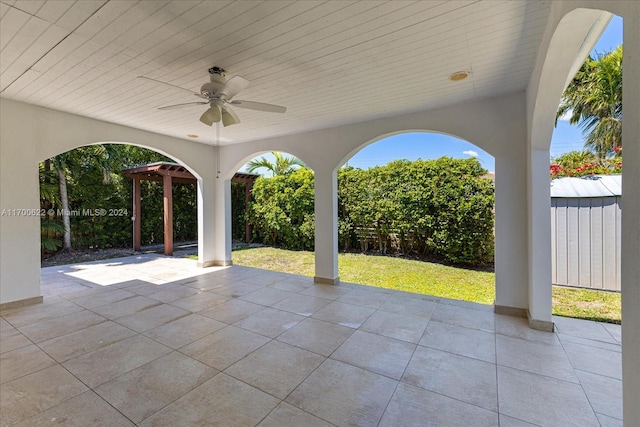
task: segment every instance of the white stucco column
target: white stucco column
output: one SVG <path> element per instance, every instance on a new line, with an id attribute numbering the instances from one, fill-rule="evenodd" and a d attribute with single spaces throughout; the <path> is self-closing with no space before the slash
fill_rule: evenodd
<path id="1" fill-rule="evenodd" d="M 531 148 L 529 152 L 528 179 L 529 217 L 528 238 L 529 242 L 528 255 L 528 307 L 529 323 L 532 328 L 536 329 L 552 331 L 553 327 L 552 317 L 551 254 L 550 192 L 550 177 L 549 173 L 550 159 L 549 149 L 539 149 Z"/>
<path id="2" fill-rule="evenodd" d="M 624 17 L 623 100 L 623 163 L 622 186 L 622 228 L 621 279 L 622 301 L 622 358 L 623 380 L 623 409 L 624 427 L 640 426 L 640 406 L 638 402 L 640 394 L 640 7 L 636 4 Z"/>
<path id="3" fill-rule="evenodd" d="M 197 185 L 197 203 L 198 225 L 198 267 L 208 267 L 214 265 L 215 259 L 215 232 L 214 228 L 215 204 L 215 178 L 209 178 L 205 179 L 199 179 Z"/>
<path id="4" fill-rule="evenodd" d="M 224 266 L 231 265 L 232 261 L 231 253 L 232 243 L 231 206 L 231 180 L 221 178 L 215 178 L 215 182 L 214 217 L 209 219 L 213 221 L 214 225 L 215 243 L 215 257 L 214 264 Z"/>
<path id="5" fill-rule="evenodd" d="M 338 241 L 337 218 L 337 173 L 333 170 L 314 170 L 315 184 L 315 276 L 314 281 L 317 283 L 335 284 L 339 282 L 338 271 Z"/>
<path id="6" fill-rule="evenodd" d="M 0 144 L 0 158 L 13 160 L 9 162 L 3 162 L 0 174 L 0 307 L 7 308 L 43 302 L 40 290 L 40 232 L 38 164 L 24 161 L 27 142 L 18 139 L 11 141 L 3 135 Z"/>
<path id="7" fill-rule="evenodd" d="M 528 299 L 527 277 L 528 273 L 526 255 L 528 250 L 527 241 L 527 202 L 526 145 L 523 139 L 523 143 L 519 145 L 512 142 L 509 148 L 501 152 L 495 158 L 496 171 L 495 186 L 495 303 L 495 313 L 514 315 L 522 317 L 527 317 Z"/>

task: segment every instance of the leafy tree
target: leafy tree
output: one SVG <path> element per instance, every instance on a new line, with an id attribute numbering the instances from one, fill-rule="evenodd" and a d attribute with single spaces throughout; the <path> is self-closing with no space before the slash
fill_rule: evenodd
<path id="1" fill-rule="evenodd" d="M 552 179 L 555 178 L 568 176 L 577 177 L 591 175 L 596 175 L 619 174 L 622 170 L 622 160 L 621 149 L 617 149 L 617 157 L 601 159 L 589 151 L 574 151 L 563 154 L 552 160 L 550 168 L 550 175 Z"/>
<path id="2" fill-rule="evenodd" d="M 264 168 L 271 172 L 272 176 L 275 176 L 288 174 L 296 170 L 296 167 L 306 167 L 306 165 L 299 159 L 294 156 L 285 156 L 279 152 L 271 152 L 275 159 L 274 163 L 263 155 L 260 159 L 255 159 L 247 163 L 248 165 L 247 171 L 252 173 L 259 169 Z"/>
<path id="3" fill-rule="evenodd" d="M 622 66 L 623 48 L 621 44 L 614 51 L 593 57 L 589 56 L 565 90 L 555 120 L 571 111 L 570 123 L 579 125 L 582 129 L 585 136 L 585 147 L 591 149 L 602 159 L 617 153 L 617 148 L 622 146 Z"/>

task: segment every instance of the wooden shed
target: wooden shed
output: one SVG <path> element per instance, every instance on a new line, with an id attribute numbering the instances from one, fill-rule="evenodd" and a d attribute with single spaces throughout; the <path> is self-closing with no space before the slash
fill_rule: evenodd
<path id="1" fill-rule="evenodd" d="M 584 177 L 568 177 L 551 180 L 552 272 L 552 280 L 553 284 L 614 291 L 620 291 L 621 282 L 620 277 L 621 265 L 620 261 L 621 241 L 621 175 L 599 175 Z"/>

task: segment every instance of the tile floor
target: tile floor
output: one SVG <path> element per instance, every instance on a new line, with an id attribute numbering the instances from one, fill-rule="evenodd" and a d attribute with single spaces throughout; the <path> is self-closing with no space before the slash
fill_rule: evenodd
<path id="1" fill-rule="evenodd" d="M 622 426 L 620 327 L 556 317 L 556 334 L 530 330 L 523 319 L 493 314 L 492 307 L 349 284 L 334 286 L 314 285 L 310 278 L 241 267 L 197 269 L 193 260 L 150 255 L 42 269 L 44 304 L 0 313 L 0 425 L 28 426 L 61 425 L 80 426 L 276 426 L 280 427 L 347 426 Z"/>

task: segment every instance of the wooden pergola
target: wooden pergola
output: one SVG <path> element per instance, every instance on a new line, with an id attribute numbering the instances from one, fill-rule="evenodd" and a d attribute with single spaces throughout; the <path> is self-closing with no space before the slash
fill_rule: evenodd
<path id="1" fill-rule="evenodd" d="M 173 202 L 172 183 L 197 184 L 197 178 L 183 166 L 177 163 L 157 162 L 123 170 L 124 174 L 133 180 L 133 212 L 134 234 L 134 250 L 139 251 L 141 247 L 141 188 L 140 184 L 141 180 L 159 181 L 163 182 L 163 212 L 164 234 L 164 255 L 172 255 L 173 251 Z M 245 199 L 247 206 L 251 199 L 252 183 L 260 176 L 246 173 L 236 173 L 231 182 L 245 183 Z M 248 243 L 251 235 L 251 228 L 247 220 L 245 222 L 245 237 Z"/>

